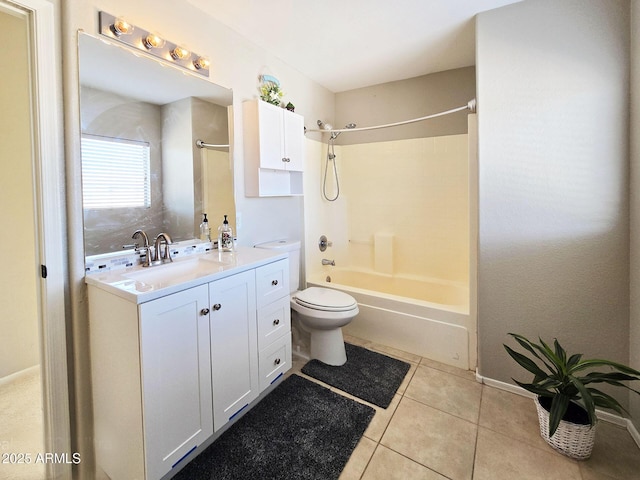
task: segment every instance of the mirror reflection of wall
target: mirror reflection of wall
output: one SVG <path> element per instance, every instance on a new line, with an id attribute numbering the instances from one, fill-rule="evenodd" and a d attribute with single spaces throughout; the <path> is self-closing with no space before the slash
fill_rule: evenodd
<path id="1" fill-rule="evenodd" d="M 169 232 L 174 242 L 198 238 L 202 212 L 208 213 L 213 228 L 222 214 L 228 214 L 235 227 L 235 205 L 233 187 L 233 165 L 228 149 L 203 151 L 195 146 L 196 139 L 203 139 L 206 143 L 229 144 L 228 106 L 232 103 L 231 91 L 200 78 L 169 68 L 150 58 L 134 56 L 125 48 L 83 34 L 79 37 L 80 55 L 81 111 L 85 237 L 86 256 L 122 251 L 124 245 L 133 243 L 131 236 L 136 229 L 144 229 L 152 240 L 160 232 Z"/>

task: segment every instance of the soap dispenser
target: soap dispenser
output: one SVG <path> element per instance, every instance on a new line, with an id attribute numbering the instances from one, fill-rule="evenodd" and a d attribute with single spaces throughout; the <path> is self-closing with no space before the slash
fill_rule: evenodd
<path id="1" fill-rule="evenodd" d="M 202 223 L 200 225 L 200 239 L 204 241 L 211 241 L 211 233 L 206 213 L 203 213 L 204 218 Z"/>
<path id="2" fill-rule="evenodd" d="M 232 229 L 229 224 L 227 219 L 227 215 L 224 215 L 224 220 L 222 224 L 218 230 L 218 250 L 225 252 L 229 252 L 233 251 L 233 234 Z"/>

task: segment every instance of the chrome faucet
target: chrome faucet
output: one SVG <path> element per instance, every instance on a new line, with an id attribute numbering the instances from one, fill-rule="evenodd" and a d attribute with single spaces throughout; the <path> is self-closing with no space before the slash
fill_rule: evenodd
<path id="1" fill-rule="evenodd" d="M 143 262 L 143 267 L 149 267 L 152 263 L 152 255 L 148 237 L 146 233 L 142 230 L 138 229 L 132 234 L 132 239 L 135 239 L 140 236 L 143 238 L 144 243 L 141 248 L 136 242 L 135 246 L 135 250 L 138 254 L 144 248 L 145 258 Z"/>
<path id="2" fill-rule="evenodd" d="M 322 259 L 322 265 L 326 265 L 335 266 L 335 260 Z"/>
<path id="3" fill-rule="evenodd" d="M 161 232 L 163 233 L 159 233 L 155 239 L 155 259 L 154 264 L 159 264 L 173 261 L 171 257 L 169 246 L 172 242 L 171 238 L 168 233 Z M 161 244 L 165 243 L 164 244 L 164 254 L 162 255 L 160 251 Z"/>

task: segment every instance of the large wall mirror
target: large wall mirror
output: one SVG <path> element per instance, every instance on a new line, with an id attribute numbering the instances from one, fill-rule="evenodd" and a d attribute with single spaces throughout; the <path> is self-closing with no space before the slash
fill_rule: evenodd
<path id="1" fill-rule="evenodd" d="M 79 39 L 84 228 L 86 256 L 122 251 L 124 245 L 133 243 L 131 236 L 136 229 L 144 229 L 152 240 L 159 232 L 168 232 L 174 242 L 199 238 L 199 228 L 203 213 L 207 213 L 213 232 L 226 214 L 235 228 L 235 210 L 232 157 L 228 148 L 197 148 L 197 139 L 213 145 L 229 145 L 232 92 L 207 80 L 114 43 L 80 32 Z"/>

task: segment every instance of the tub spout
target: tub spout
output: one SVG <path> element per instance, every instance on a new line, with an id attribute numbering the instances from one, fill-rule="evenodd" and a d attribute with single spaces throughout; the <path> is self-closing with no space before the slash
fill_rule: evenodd
<path id="1" fill-rule="evenodd" d="M 335 266 L 335 262 L 334 260 L 322 259 L 322 265 L 328 265 Z"/>

